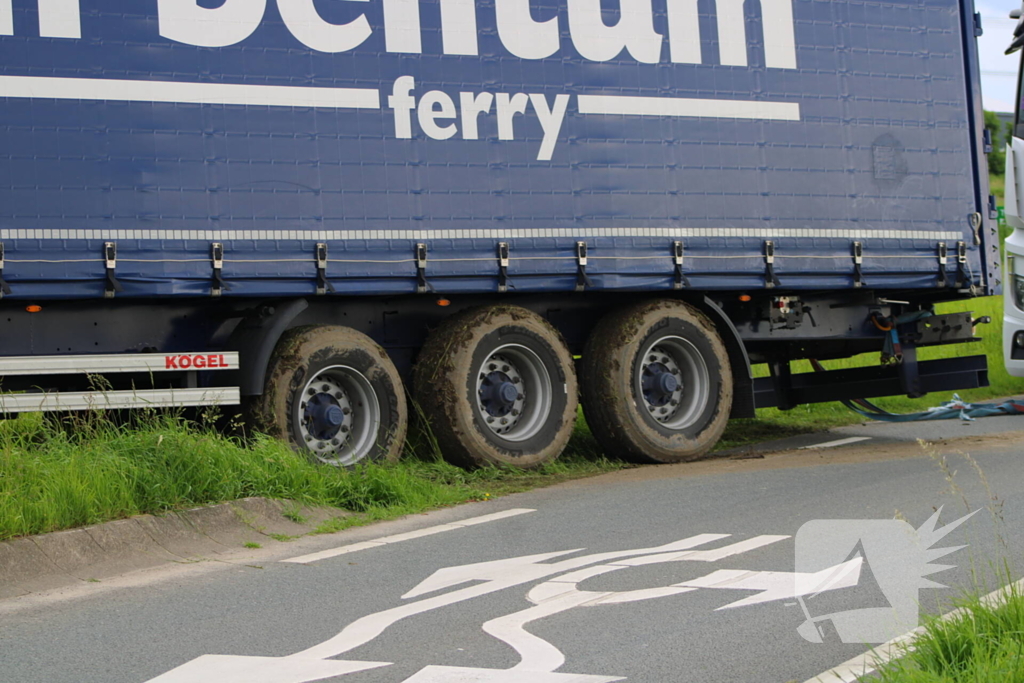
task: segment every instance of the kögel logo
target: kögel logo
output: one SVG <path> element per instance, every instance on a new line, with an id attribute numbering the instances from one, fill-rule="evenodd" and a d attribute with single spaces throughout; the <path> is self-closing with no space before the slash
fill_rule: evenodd
<path id="1" fill-rule="evenodd" d="M 169 355 L 165 356 L 165 369 L 213 369 L 226 368 L 230 367 L 224 355 L 222 354 L 184 354 L 182 355 Z"/>

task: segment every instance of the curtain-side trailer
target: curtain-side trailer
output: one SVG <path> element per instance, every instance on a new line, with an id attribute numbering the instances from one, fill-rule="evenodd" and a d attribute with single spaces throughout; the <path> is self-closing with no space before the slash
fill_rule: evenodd
<path id="1" fill-rule="evenodd" d="M 252 427 L 287 439 L 313 459 L 342 465 L 399 454 L 409 419 L 406 387 L 424 413 L 447 456 L 458 463 L 535 465 L 557 457 L 569 439 L 580 401 L 592 431 L 608 452 L 641 461 L 670 462 L 698 458 L 712 449 L 730 417 L 751 417 L 756 407 L 968 388 L 987 383 L 983 356 L 918 362 L 917 348 L 974 339 L 971 314 L 932 315 L 934 303 L 998 293 L 1000 257 L 988 193 L 976 39 L 981 30 L 971 0 L 717 0 L 374 0 L 370 2 L 295 0 L 0 0 L 0 369 L 3 413 L 204 405 L 237 406 Z M 792 360 L 839 358 L 879 352 L 887 362 L 869 369 L 793 374 Z M 767 363 L 771 376 L 753 379 L 756 363 Z"/>

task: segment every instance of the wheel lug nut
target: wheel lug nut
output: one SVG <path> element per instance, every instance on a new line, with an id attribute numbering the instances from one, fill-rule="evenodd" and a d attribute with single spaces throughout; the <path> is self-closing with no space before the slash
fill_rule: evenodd
<path id="1" fill-rule="evenodd" d="M 342 410 L 343 414 L 348 415 L 352 412 L 350 407 L 344 407 Z"/>
<path id="2" fill-rule="evenodd" d="M 510 380 L 515 384 L 519 384 L 521 380 L 520 379 L 519 377 L 514 377 Z"/>
<path id="3" fill-rule="evenodd" d="M 308 435 L 304 438 L 307 442 L 311 442 L 313 439 L 313 437 Z"/>
<path id="4" fill-rule="evenodd" d="M 490 424 L 494 422 L 494 418 L 492 417 L 487 417 L 486 420 L 487 423 Z"/>
<path id="5" fill-rule="evenodd" d="M 514 409 L 510 412 L 513 416 L 517 416 L 521 413 L 518 410 Z"/>
<path id="6" fill-rule="evenodd" d="M 497 365 L 493 363 L 492 363 L 488 365 L 489 370 L 494 371 L 497 369 Z"/>
<path id="7" fill-rule="evenodd" d="M 509 370 L 510 369 L 508 365 L 503 365 L 502 368 L 502 372 L 506 372 L 506 374 Z"/>
<path id="8" fill-rule="evenodd" d="M 517 397 L 517 400 L 521 400 L 520 401 L 525 399 L 525 395 L 524 393 L 520 393 Z"/>
<path id="9" fill-rule="evenodd" d="M 341 432 L 344 433 L 348 433 L 349 431 L 349 427 L 346 425 L 342 425 L 340 429 Z"/>
<path id="10" fill-rule="evenodd" d="M 339 440 L 337 439 L 333 439 L 330 443 L 334 446 L 338 446 L 339 444 Z"/>
<path id="11" fill-rule="evenodd" d="M 502 418 L 500 422 L 502 425 L 506 425 L 508 424 L 508 420 L 504 418 Z"/>

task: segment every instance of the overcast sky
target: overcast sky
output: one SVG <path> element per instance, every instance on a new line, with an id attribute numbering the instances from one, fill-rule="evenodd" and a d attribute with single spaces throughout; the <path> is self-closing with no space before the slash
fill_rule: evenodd
<path id="1" fill-rule="evenodd" d="M 982 14 L 982 24 L 985 34 L 978 39 L 981 64 L 983 97 L 985 109 L 1001 112 L 1013 112 L 1016 93 L 1016 85 L 1017 71 L 1021 55 L 1020 51 L 1010 56 L 1005 56 L 1003 52 L 1012 40 L 1012 33 L 1017 21 L 1008 18 L 1009 12 L 1013 9 L 1021 7 L 1021 0 L 975 0 L 976 10 Z"/>

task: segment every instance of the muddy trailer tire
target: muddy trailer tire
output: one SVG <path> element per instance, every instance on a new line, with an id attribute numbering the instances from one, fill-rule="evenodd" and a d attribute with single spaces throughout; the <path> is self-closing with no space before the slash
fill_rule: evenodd
<path id="1" fill-rule="evenodd" d="M 581 390 L 585 416 L 593 434 L 608 455 L 642 463 L 673 463 L 699 459 L 709 453 L 721 436 L 727 424 L 733 397 L 733 380 L 726 347 L 711 321 L 697 309 L 680 301 L 660 300 L 636 305 L 613 312 L 599 322 L 588 339 L 581 362 Z"/>
<path id="2" fill-rule="evenodd" d="M 313 462 L 347 467 L 366 461 L 398 459 L 403 447 L 408 423 L 407 405 L 400 376 L 384 349 L 366 335 L 348 328 L 337 326 L 304 326 L 287 331 L 276 345 L 267 372 L 264 393 L 249 402 L 246 413 L 251 428 L 285 440 Z"/>
<path id="3" fill-rule="evenodd" d="M 533 468 L 559 457 L 574 430 L 578 404 L 577 386 L 572 357 L 561 335 L 542 317 L 524 308 L 508 305 L 496 305 L 467 310 L 443 321 L 429 336 L 414 369 L 414 395 L 446 459 L 462 467 L 491 465 Z"/>

